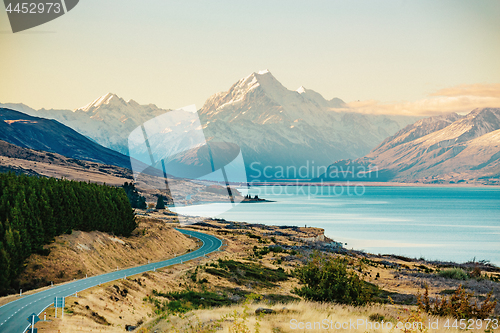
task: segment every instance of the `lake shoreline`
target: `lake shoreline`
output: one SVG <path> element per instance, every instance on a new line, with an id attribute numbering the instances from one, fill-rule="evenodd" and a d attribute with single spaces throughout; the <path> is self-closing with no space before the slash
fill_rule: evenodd
<path id="1" fill-rule="evenodd" d="M 358 181 L 338 181 L 316 182 L 305 182 L 302 180 L 289 180 L 291 181 L 277 182 L 250 182 L 248 187 L 251 188 L 255 186 L 269 187 L 270 186 L 307 186 L 311 187 L 318 186 L 348 186 L 346 185 L 354 186 L 377 187 L 413 187 L 450 188 L 469 188 L 473 187 L 484 188 L 500 188 L 500 184 L 479 184 L 475 183 L 471 184 L 462 184 L 464 183 L 455 184 L 445 183 L 447 184 L 438 183 L 434 184 L 428 183 L 411 183 L 389 182 L 378 182 L 364 181 L 366 182 Z"/>
<path id="2" fill-rule="evenodd" d="M 354 248 L 373 253 L 390 253 L 412 257 L 464 262 L 478 258 L 489 260 L 496 265 L 500 265 L 497 236 L 500 231 L 500 191 L 500 187 L 444 186 L 373 186 L 357 189 L 349 182 L 350 188 L 333 187 L 267 186 L 249 188 L 248 195 L 275 201 L 261 205 L 239 205 L 217 216 L 227 220 L 274 225 L 302 226 L 311 225 L 325 229 L 325 234 Z M 212 216 L 207 208 L 201 215 Z"/>

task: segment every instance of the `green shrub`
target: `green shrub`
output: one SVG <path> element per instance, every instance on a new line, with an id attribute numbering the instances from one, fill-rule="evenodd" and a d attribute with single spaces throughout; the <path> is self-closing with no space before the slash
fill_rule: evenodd
<path id="1" fill-rule="evenodd" d="M 258 235 L 253 234 L 249 232 L 247 232 L 246 235 L 250 238 L 261 240 L 262 237 Z"/>
<path id="2" fill-rule="evenodd" d="M 217 276 L 226 278 L 230 276 L 231 275 L 227 272 L 226 271 L 212 268 L 207 268 L 205 271 L 210 274 Z"/>
<path id="3" fill-rule="evenodd" d="M 265 255 L 267 255 L 271 251 L 269 247 L 265 247 L 259 248 L 256 246 L 255 245 L 253 249 L 254 253 L 254 257 L 255 256 L 259 258 L 260 258 Z"/>
<path id="4" fill-rule="evenodd" d="M 192 281 L 195 282 L 197 281 L 198 267 L 196 267 L 196 268 L 189 276 Z"/>
<path id="5" fill-rule="evenodd" d="M 460 280 L 466 280 L 468 279 L 468 275 L 463 269 L 457 268 L 450 268 L 452 269 L 447 269 L 443 270 L 438 273 L 439 276 L 451 279 Z"/>
<path id="6" fill-rule="evenodd" d="M 348 270 L 346 260 L 316 253 L 306 265 L 300 267 L 295 270 L 295 275 L 304 286 L 300 288 L 295 288 L 294 292 L 298 295 L 310 300 L 322 302 L 336 302 L 344 304 L 361 305 L 365 304 L 371 300 L 371 296 L 369 291 L 361 279 L 353 272 Z"/>
<path id="7" fill-rule="evenodd" d="M 456 291 L 456 289 L 446 289 L 442 290 L 439 294 L 444 295 L 451 295 L 455 293 Z"/>
<path id="8" fill-rule="evenodd" d="M 281 253 L 286 251 L 280 246 L 270 246 L 269 249 L 271 252 L 276 253 Z"/>

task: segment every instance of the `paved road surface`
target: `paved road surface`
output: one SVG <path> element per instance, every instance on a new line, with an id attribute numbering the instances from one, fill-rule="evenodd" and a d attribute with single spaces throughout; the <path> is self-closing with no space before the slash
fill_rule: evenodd
<path id="1" fill-rule="evenodd" d="M 199 239 L 203 242 L 203 246 L 195 251 L 167 260 L 99 275 L 75 281 L 52 287 L 34 294 L 24 296 L 15 301 L 6 304 L 0 307 L 0 332 L 5 333 L 20 333 L 25 332 L 29 325 L 27 321 L 28 316 L 33 313 L 40 314 L 54 302 L 54 297 L 66 297 L 96 285 L 120 279 L 129 276 L 176 264 L 197 258 L 218 250 L 222 244 L 221 240 L 213 236 L 206 234 L 189 230 L 176 229 L 181 233 L 195 237 Z"/>

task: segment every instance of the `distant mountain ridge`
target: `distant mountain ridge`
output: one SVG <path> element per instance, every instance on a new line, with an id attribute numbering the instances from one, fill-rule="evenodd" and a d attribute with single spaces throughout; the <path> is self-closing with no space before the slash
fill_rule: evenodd
<path id="1" fill-rule="evenodd" d="M 16 146 L 55 153 L 68 157 L 81 160 L 91 161 L 104 164 L 108 164 L 130 169 L 130 158 L 113 150 L 103 147 L 72 129 L 54 120 L 31 116 L 18 111 L 4 108 L 0 108 L 0 140 L 16 145 Z"/>
<path id="2" fill-rule="evenodd" d="M 249 176 L 255 176 L 254 168 L 261 172 L 266 167 L 290 167 L 295 169 L 308 165 L 329 165 L 333 159 L 357 158 L 366 154 L 384 139 L 400 130 L 407 125 L 415 122 L 419 117 L 362 114 L 345 111 L 346 105 L 340 98 L 328 100 L 315 91 L 301 87 L 295 91 L 286 89 L 268 70 L 253 73 L 232 85 L 228 91 L 215 94 L 209 97 L 199 112 L 200 118 L 207 140 L 234 143 L 240 145 Z M 17 108 L 31 115 L 57 120 L 102 145 L 128 155 L 127 139 L 132 130 L 149 120 L 169 111 L 159 108 L 152 104 L 140 105 L 132 100 L 127 101 L 113 94 L 107 94 L 76 110 L 34 110 L 22 104 L 6 104 L 12 108 Z"/>
<path id="3" fill-rule="evenodd" d="M 240 147 L 246 162 L 248 180 L 258 179 L 295 178 L 282 172 L 278 178 L 275 173 L 278 167 L 296 169 L 308 165 L 308 174 L 297 178 L 315 178 L 309 167 L 329 166 L 328 171 L 337 169 L 345 171 L 331 178 L 327 173 L 320 178 L 328 180 L 356 180 L 358 170 L 371 181 L 440 182 L 459 182 L 470 181 L 497 182 L 500 177 L 500 112 L 498 108 L 476 109 L 464 116 L 453 113 L 421 119 L 417 117 L 374 115 L 346 112 L 345 103 L 336 97 L 328 101 L 318 93 L 302 87 L 294 91 L 286 89 L 268 70 L 251 74 L 232 85 L 228 91 L 217 93 L 210 97 L 198 112 L 207 141 L 236 143 Z M 130 162 L 127 157 L 99 146 L 92 140 L 121 151 L 128 152 L 127 139 L 130 132 L 143 123 L 169 111 L 161 109 L 152 104 L 140 105 L 132 100 L 127 101 L 113 94 L 107 94 L 76 110 L 34 110 L 23 104 L 8 104 L 27 113 L 54 118 L 84 133 L 90 140 L 55 121 L 33 117 L 0 107 L 4 118 L 0 119 L 0 139 L 24 147 L 56 152 L 66 156 L 130 168 Z M 265 167 L 269 169 L 268 174 L 264 174 Z"/>
<path id="4" fill-rule="evenodd" d="M 463 116 L 451 112 L 450 114 L 440 115 L 422 119 L 413 124 L 409 125 L 402 129 L 392 136 L 387 138 L 378 146 L 373 151 L 374 154 L 380 151 L 384 151 L 404 143 L 409 142 L 441 129 L 449 125 Z"/>
<path id="5" fill-rule="evenodd" d="M 378 170 L 382 176 L 378 178 L 374 176 L 372 180 L 438 183 L 477 181 L 485 183 L 500 183 L 500 108 L 484 108 L 474 110 L 464 116 L 453 114 L 427 118 L 406 127 L 393 136 L 388 138 L 364 157 L 350 161 L 338 161 L 329 166 L 330 170 L 340 168 L 347 163 L 359 169 L 363 168 L 373 170 Z M 328 173 L 319 178 L 334 180 Z"/>
<path id="6" fill-rule="evenodd" d="M 54 119 L 88 137 L 101 145 L 119 152 L 128 156 L 128 136 L 132 130 L 146 121 L 151 119 L 168 111 L 160 108 L 153 104 L 141 105 L 133 100 L 126 101 L 113 93 L 109 93 L 96 99 L 90 103 L 82 107 L 75 110 L 67 110 L 41 109 L 37 111 L 23 104 L 3 104 L 3 106 L 23 112 L 33 116 Z"/>

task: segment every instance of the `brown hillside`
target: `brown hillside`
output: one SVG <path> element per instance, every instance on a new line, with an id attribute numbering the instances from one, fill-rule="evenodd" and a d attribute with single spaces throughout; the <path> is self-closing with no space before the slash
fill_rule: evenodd
<path id="1" fill-rule="evenodd" d="M 25 287 L 41 287 L 51 282 L 57 283 L 99 274 L 115 270 L 139 265 L 162 260 L 184 253 L 189 249 L 194 249 L 197 245 L 195 240 L 188 238 L 174 229 L 174 225 L 145 218 L 140 218 L 138 227 L 130 237 L 119 237 L 96 231 L 90 232 L 75 231 L 70 235 L 63 235 L 56 237 L 55 241 L 44 248 L 50 249 L 50 255 L 46 256 L 35 254 L 28 259 L 26 269 L 21 278 L 22 283 Z"/>

